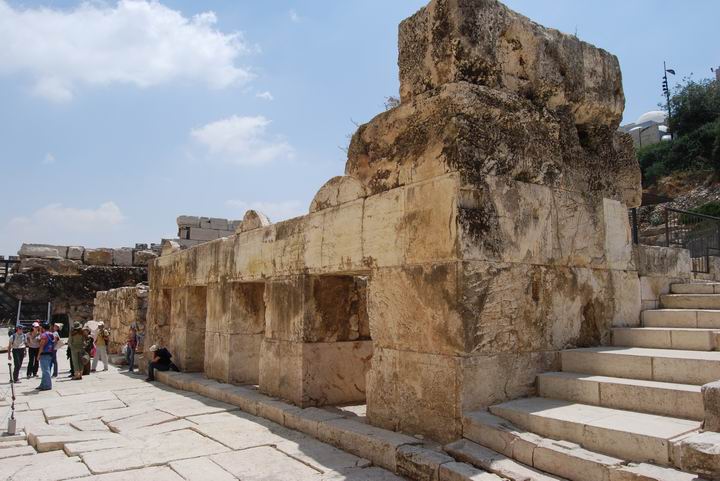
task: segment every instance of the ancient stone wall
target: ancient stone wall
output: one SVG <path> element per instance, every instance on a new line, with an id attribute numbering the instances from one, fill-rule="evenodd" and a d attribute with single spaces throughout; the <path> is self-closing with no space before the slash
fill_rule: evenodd
<path id="1" fill-rule="evenodd" d="M 43 303 L 52 302 L 52 319 L 67 325 L 74 321 L 87 321 L 93 318 L 94 299 L 97 292 L 124 286 L 133 286 L 147 280 L 147 267 L 131 267 L 87 265 L 67 259 L 29 258 L 22 260 L 18 271 L 12 274 L 3 287 L 8 293 L 24 302 Z"/>
<path id="2" fill-rule="evenodd" d="M 303 406 L 365 401 L 370 423 L 446 441 L 460 437 L 462 412 L 533 393 L 536 372 L 557 368 L 559 350 L 608 343 L 612 326 L 637 324 L 640 306 L 640 285 L 632 251 L 627 209 L 640 202 L 640 174 L 629 137 L 616 133 L 624 102 L 617 58 L 560 32 L 548 31 L 491 0 L 435 0 L 400 26 L 401 104 L 360 127 L 350 143 L 345 176 L 331 179 L 318 191 L 306 216 L 274 224 L 250 210 L 235 234 L 185 250 L 169 250 L 150 266 L 149 335 L 173 349 L 183 370 L 203 370 L 212 377 L 239 382 L 255 382 L 255 368 L 260 389 Z M 230 374 L 231 365 L 252 365 L 252 372 Z"/>
<path id="3" fill-rule="evenodd" d="M 140 266 L 145 266 L 153 259 L 159 255 L 159 248 L 155 250 L 150 249 L 144 244 L 139 244 L 134 248 L 129 247 L 113 248 L 88 248 L 81 246 L 65 246 L 42 244 L 31 244 L 23 243 L 18 253 L 19 257 L 24 261 L 30 261 L 34 259 L 42 259 L 65 260 L 76 264 L 102 266 L 119 266 L 123 267 Z"/>
<path id="4" fill-rule="evenodd" d="M 147 308 L 148 288 L 146 284 L 138 284 L 137 286 L 120 288 L 97 292 L 94 303 L 93 319 L 97 321 L 104 321 L 106 328 L 110 330 L 109 353 L 114 354 L 119 354 L 126 343 L 130 327 L 136 327 L 139 339 L 138 352 L 143 352 L 144 346 L 143 340 L 145 335 Z"/>

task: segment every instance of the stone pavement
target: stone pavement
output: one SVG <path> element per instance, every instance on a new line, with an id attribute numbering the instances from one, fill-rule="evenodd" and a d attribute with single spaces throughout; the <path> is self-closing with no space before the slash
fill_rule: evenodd
<path id="1" fill-rule="evenodd" d="M 241 411 L 236 406 L 155 383 L 145 383 L 142 375 L 130 375 L 113 366 L 106 372 L 95 373 L 78 382 L 67 379 L 68 365 L 64 351 L 60 353 L 61 375 L 54 383 L 52 392 L 34 391 L 40 381 L 23 379 L 17 387 L 16 415 L 18 431 L 23 430 L 27 435 L 0 438 L 1 480 L 48 481 L 71 479 L 106 481 L 124 480 L 143 481 L 245 480 L 249 481 L 272 480 L 310 480 L 387 481 L 403 479 L 382 468 L 372 466 L 369 461 L 267 420 Z M 9 376 L 6 365 L 0 375 L 0 429 L 6 430 L 9 413 Z"/>

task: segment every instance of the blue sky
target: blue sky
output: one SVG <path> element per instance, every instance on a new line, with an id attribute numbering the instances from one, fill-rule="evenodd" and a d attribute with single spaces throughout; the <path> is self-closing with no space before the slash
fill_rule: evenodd
<path id="1" fill-rule="evenodd" d="M 398 23 L 426 3 L 418 0 L 217 1 L 103 2 L 0 0 L 0 161 L 3 200 L 0 204 L 0 254 L 15 254 L 22 241 L 93 246 L 123 246 L 175 235 L 175 217 L 180 214 L 241 218 L 247 208 L 260 208 L 275 221 L 304 213 L 315 192 L 328 178 L 343 173 L 347 136 L 355 130 L 354 122 L 365 122 L 382 110 L 384 97 L 397 94 L 396 40 Z M 507 5 L 540 23 L 578 36 L 619 56 L 627 100 L 625 121 L 632 121 L 661 102 L 660 79 L 664 58 L 681 76 L 709 77 L 710 67 L 720 65 L 717 31 L 720 2 L 709 0 L 682 2 L 663 0 L 507 0 Z"/>

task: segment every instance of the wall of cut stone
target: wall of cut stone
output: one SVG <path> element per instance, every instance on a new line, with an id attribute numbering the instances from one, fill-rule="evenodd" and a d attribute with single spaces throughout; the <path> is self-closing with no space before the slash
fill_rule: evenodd
<path id="1" fill-rule="evenodd" d="M 105 325 L 110 331 L 109 353 L 119 354 L 126 343 L 130 328 L 136 327 L 139 339 L 138 352 L 143 352 L 145 346 L 143 341 L 145 336 L 148 299 L 148 287 L 144 284 L 138 284 L 137 286 L 120 288 L 97 292 L 94 303 L 93 318 L 97 321 L 104 321 Z"/>
<path id="2" fill-rule="evenodd" d="M 129 267 L 134 266 L 146 266 L 153 259 L 158 256 L 160 252 L 149 249 L 147 245 L 141 244 L 134 248 L 127 247 L 117 248 L 87 248 L 80 246 L 63 246 L 43 244 L 31 244 L 23 243 L 18 253 L 19 257 L 23 260 L 36 259 L 44 259 L 67 260 L 84 265 Z"/>
<path id="3" fill-rule="evenodd" d="M 612 327 L 638 324 L 642 292 L 632 248 L 627 209 L 640 203 L 640 173 L 629 136 L 616 133 L 624 102 L 617 58 L 572 37 L 546 30 L 491 0 L 435 0 L 400 26 L 401 104 L 359 127 L 350 144 L 345 175 L 331 179 L 316 193 L 307 215 L 275 224 L 249 210 L 235 234 L 184 250 L 170 248 L 150 265 L 149 335 L 168 344 L 183 370 L 201 370 L 221 379 L 253 382 L 256 365 L 259 389 L 303 406 L 366 400 L 370 423 L 447 442 L 461 436 L 461 413 L 533 393 L 536 373 L 559 368 L 559 350 L 609 343 Z M 252 367 L 252 372 L 230 373 L 236 364 Z"/>

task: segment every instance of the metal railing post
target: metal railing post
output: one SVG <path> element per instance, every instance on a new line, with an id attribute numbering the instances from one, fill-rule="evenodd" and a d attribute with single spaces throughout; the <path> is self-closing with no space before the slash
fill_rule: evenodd
<path id="1" fill-rule="evenodd" d="M 666 243 L 666 247 L 670 247 L 670 243 L 669 222 L 669 211 L 666 207 L 665 210 L 665 231 Z"/>
<path id="2" fill-rule="evenodd" d="M 639 244 L 639 231 L 637 215 L 637 208 L 631 208 L 632 227 L 631 225 L 632 231 L 632 240 L 633 244 Z"/>

